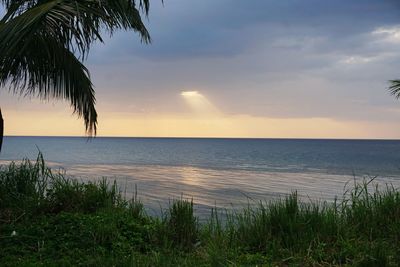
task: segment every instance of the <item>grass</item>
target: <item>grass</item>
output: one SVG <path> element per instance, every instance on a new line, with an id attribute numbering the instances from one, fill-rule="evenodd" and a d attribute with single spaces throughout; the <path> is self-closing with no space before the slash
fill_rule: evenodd
<path id="1" fill-rule="evenodd" d="M 161 217 L 149 217 L 136 195 L 129 201 L 122 198 L 116 184 L 110 184 L 104 179 L 98 182 L 83 183 L 67 178 L 62 174 L 52 172 L 46 165 L 41 155 L 35 163 L 25 160 L 19 164 L 13 163 L 0 169 L 0 266 L 7 266 L 400 266 L 400 192 L 392 187 L 370 189 L 368 182 L 355 185 L 354 189 L 345 192 L 343 200 L 334 203 L 316 202 L 301 203 L 295 192 L 283 199 L 249 205 L 245 210 L 237 211 L 213 210 L 208 222 L 200 224 L 194 214 L 192 201 L 182 199 L 173 201 Z"/>

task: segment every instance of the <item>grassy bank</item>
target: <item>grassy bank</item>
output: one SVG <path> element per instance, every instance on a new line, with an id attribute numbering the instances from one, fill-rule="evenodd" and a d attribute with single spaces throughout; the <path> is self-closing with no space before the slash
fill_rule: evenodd
<path id="1" fill-rule="evenodd" d="M 137 198 L 127 201 L 122 198 L 116 185 L 108 184 L 106 180 L 95 183 L 84 183 L 66 179 L 62 174 L 54 173 L 45 166 L 43 159 L 39 157 L 37 162 L 32 163 L 26 160 L 19 164 L 12 164 L 0 169 L 0 266 L 69 266 L 73 265 L 92 266 L 329 266 L 400 266 L 400 192 L 390 187 L 369 192 L 366 184 L 359 185 L 345 195 L 345 199 L 339 203 L 301 203 L 295 193 L 282 200 L 259 203 L 239 212 L 227 212 L 221 222 L 221 211 L 214 210 L 207 223 L 199 224 L 193 212 L 193 203 L 185 200 L 175 200 L 159 219 L 147 216 L 142 204 Z"/>

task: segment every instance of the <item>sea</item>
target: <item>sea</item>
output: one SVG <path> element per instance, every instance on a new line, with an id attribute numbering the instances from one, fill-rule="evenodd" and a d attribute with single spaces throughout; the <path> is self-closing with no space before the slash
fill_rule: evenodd
<path id="1" fill-rule="evenodd" d="M 39 151 L 43 154 L 48 165 L 55 171 L 65 172 L 69 179 L 77 179 L 86 182 L 106 178 L 111 184 L 115 181 L 124 197 L 128 199 L 136 195 L 143 202 L 149 213 L 159 213 L 173 201 L 180 198 L 194 200 L 196 213 L 202 216 L 208 213 L 212 208 L 225 209 L 235 209 L 265 201 L 282 198 L 294 192 L 305 201 L 333 201 L 344 198 L 353 187 L 355 183 L 370 182 L 370 186 L 383 189 L 387 186 L 400 188 L 400 140 L 348 140 L 292 139 L 236 139 L 204 138 L 124 138 L 98 137 L 90 139 L 82 137 L 5 137 L 0 159 L 0 165 L 6 165 L 13 161 L 18 162 L 25 158 L 32 160 L 37 158 Z"/>

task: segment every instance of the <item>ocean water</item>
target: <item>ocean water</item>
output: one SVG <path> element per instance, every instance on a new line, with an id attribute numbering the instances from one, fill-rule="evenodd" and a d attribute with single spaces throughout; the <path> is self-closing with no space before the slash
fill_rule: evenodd
<path id="1" fill-rule="evenodd" d="M 72 178 L 84 180 L 95 180 L 104 177 L 117 181 L 124 195 L 131 197 L 137 187 L 138 195 L 151 211 L 156 212 L 170 201 L 181 197 L 194 199 L 198 213 L 202 213 L 215 206 L 227 208 L 236 207 L 261 200 L 269 200 L 296 191 L 304 199 L 333 201 L 335 197 L 341 197 L 344 191 L 352 186 L 355 180 L 376 178 L 373 182 L 384 185 L 388 183 L 400 188 L 400 141 L 388 140 L 334 140 L 290 139 L 203 139 L 181 138 L 99 138 L 91 139 L 75 137 L 5 137 L 3 150 L 0 156 L 0 164 L 6 164 L 11 161 L 18 161 L 23 158 L 36 159 L 39 149 L 51 167 L 57 169 L 62 168 Z"/>

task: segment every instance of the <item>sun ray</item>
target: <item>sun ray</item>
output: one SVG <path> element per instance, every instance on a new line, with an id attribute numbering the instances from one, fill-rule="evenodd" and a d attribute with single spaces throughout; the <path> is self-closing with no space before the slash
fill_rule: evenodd
<path id="1" fill-rule="evenodd" d="M 194 113 L 200 116 L 221 116 L 222 114 L 206 97 L 197 91 L 183 91 L 182 90 L 181 95 L 183 97 Z"/>

